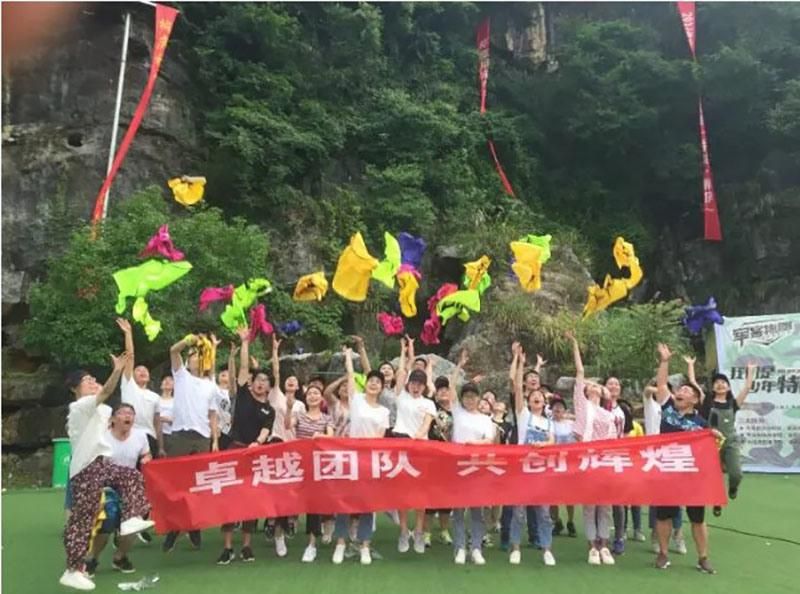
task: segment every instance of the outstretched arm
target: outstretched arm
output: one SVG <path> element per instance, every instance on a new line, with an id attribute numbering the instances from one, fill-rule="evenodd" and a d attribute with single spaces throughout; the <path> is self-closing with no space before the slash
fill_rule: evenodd
<path id="1" fill-rule="evenodd" d="M 355 375 L 352 358 L 352 350 L 348 347 L 344 347 L 343 352 L 346 372 L 348 393 L 351 403 L 353 397 L 356 392 Z"/>
<path id="2" fill-rule="evenodd" d="M 427 397 L 433 399 L 435 396 L 436 389 L 435 388 L 435 384 L 433 376 L 434 371 L 433 364 L 433 358 L 429 354 L 426 358 L 426 366 L 427 388 Z"/>
<path id="3" fill-rule="evenodd" d="M 106 401 L 115 390 L 119 382 L 120 377 L 131 356 L 127 351 L 126 351 L 118 356 L 110 355 L 113 363 L 113 369 L 111 374 L 96 397 L 96 403 L 100 404 Z"/>
<path id="4" fill-rule="evenodd" d="M 116 322 L 122 331 L 124 336 L 125 349 L 131 356 L 129 360 L 126 364 L 123 370 L 123 374 L 126 380 L 131 380 L 133 373 L 135 362 L 134 342 L 132 335 L 132 329 L 129 321 L 123 318 L 117 318 Z"/>
<path id="5" fill-rule="evenodd" d="M 744 386 L 743 387 L 736 397 L 736 402 L 739 407 L 744 403 L 753 386 L 755 374 L 755 372 L 757 365 L 751 362 L 747 366 L 747 372 Z"/>
<path id="6" fill-rule="evenodd" d="M 272 369 L 274 381 L 274 386 L 281 390 L 279 353 L 279 348 L 282 341 L 278 339 L 275 333 L 272 334 Z"/>
<path id="7" fill-rule="evenodd" d="M 237 333 L 241 341 L 240 360 L 237 381 L 238 386 L 243 386 L 247 384 L 249 377 L 250 356 L 249 355 L 249 328 L 247 326 L 237 329 Z"/>
<path id="8" fill-rule="evenodd" d="M 408 355 L 407 351 L 409 348 L 413 354 L 413 346 L 410 346 L 410 339 L 407 337 L 401 339 L 401 351 L 399 364 L 395 376 L 395 394 L 400 394 L 405 387 L 408 375 Z"/>
<path id="9" fill-rule="evenodd" d="M 407 350 L 405 364 L 405 370 L 406 374 L 410 373 L 412 367 L 415 359 L 414 339 L 407 335 L 405 335 L 405 339 L 407 346 Z"/>
<path id="10" fill-rule="evenodd" d="M 170 356 L 172 372 L 177 372 L 183 365 L 181 354 L 185 348 L 194 344 L 197 342 L 197 336 L 190 334 L 183 339 L 172 345 L 170 349 Z"/>
<path id="11" fill-rule="evenodd" d="M 534 368 L 534 370 L 537 374 L 541 374 L 541 369 L 547 364 L 547 360 L 544 359 L 541 354 L 537 353 L 536 358 L 536 364 Z"/>
<path id="12" fill-rule="evenodd" d="M 339 378 L 333 382 L 328 385 L 325 389 L 323 393 L 323 397 L 327 403 L 331 408 L 335 407 L 338 402 L 338 399 L 336 395 L 341 384 L 347 381 L 347 375 L 346 375 Z"/>
<path id="13" fill-rule="evenodd" d="M 517 417 L 523 412 L 524 408 L 523 381 L 526 358 L 524 351 L 520 348 L 516 356 L 518 361 L 515 378 L 513 384 L 515 407 Z"/>
<path id="14" fill-rule="evenodd" d="M 371 370 L 371 365 L 366 351 L 364 339 L 360 336 L 357 335 L 352 337 L 356 345 L 360 359 L 362 369 L 364 374 L 368 374 Z"/>
<path id="15" fill-rule="evenodd" d="M 517 369 L 519 362 L 519 354 L 521 347 L 520 343 L 517 341 L 512 342 L 512 359 L 509 370 L 509 381 L 514 385 L 517 380 Z"/>
<path id="16" fill-rule="evenodd" d="M 577 339 L 575 337 L 573 332 L 569 331 L 566 334 L 566 338 L 571 342 L 572 346 L 575 369 L 575 376 L 576 382 L 582 382 L 584 379 L 584 369 L 580 350 Z"/>
<path id="17" fill-rule="evenodd" d="M 656 400 L 661 406 L 665 403 L 670 395 L 668 387 L 669 363 L 672 354 L 669 348 L 666 344 L 660 343 L 657 348 L 659 356 L 659 365 L 656 378 L 657 389 L 656 396 Z"/>
<path id="18" fill-rule="evenodd" d="M 699 384 L 696 379 L 695 369 L 696 357 L 684 356 L 684 360 L 687 365 L 687 375 L 689 383 L 699 391 L 700 395 L 700 402 L 702 403 L 705 399 L 705 393 L 702 388 Z"/>
<path id="19" fill-rule="evenodd" d="M 464 348 L 460 353 L 458 362 L 451 372 L 450 379 L 450 386 L 449 388 L 453 407 L 460 408 L 461 404 L 458 397 L 458 392 L 457 385 L 459 381 L 461 373 L 469 360 L 469 356 L 467 351 Z"/>

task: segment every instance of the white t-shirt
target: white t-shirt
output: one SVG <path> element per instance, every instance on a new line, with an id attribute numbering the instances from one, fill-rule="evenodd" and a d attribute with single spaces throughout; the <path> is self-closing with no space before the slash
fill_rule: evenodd
<path id="1" fill-rule="evenodd" d="M 645 431 L 646 435 L 655 435 L 660 434 L 660 429 L 662 410 L 661 405 L 651 396 L 647 396 L 644 401 L 644 417 Z"/>
<path id="2" fill-rule="evenodd" d="M 363 393 L 356 393 L 351 397 L 350 408 L 350 429 L 349 436 L 355 438 L 375 438 L 384 437 L 385 431 L 389 428 L 390 414 L 389 409 L 382 405 L 372 406 L 367 402 L 366 397 Z"/>
<path id="3" fill-rule="evenodd" d="M 230 433 L 232 422 L 232 402 L 229 394 L 229 390 L 217 387 L 215 395 L 215 402 L 218 412 L 218 418 L 219 428 L 222 434 L 228 435 Z"/>
<path id="4" fill-rule="evenodd" d="M 455 443 L 469 443 L 490 440 L 494 440 L 496 433 L 496 426 L 492 421 L 491 417 L 483 414 L 477 411 L 469 412 L 464 409 L 457 400 L 453 408 L 453 432 L 452 441 Z"/>
<path id="5" fill-rule="evenodd" d="M 576 442 L 576 437 L 574 433 L 574 421 L 566 419 L 561 421 L 557 421 L 553 420 L 553 428 L 555 440 L 557 444 L 572 443 Z"/>
<path id="6" fill-rule="evenodd" d="M 295 439 L 295 432 L 293 428 L 287 429 L 285 425 L 286 421 L 287 397 L 279 388 L 273 387 L 270 391 L 268 397 L 268 401 L 275 411 L 275 418 L 272 430 L 271 435 L 284 441 L 291 441 Z M 290 414 L 295 415 L 303 414 L 307 411 L 304 403 L 298 400 L 295 400 Z"/>
<path id="7" fill-rule="evenodd" d="M 107 437 L 107 432 L 112 411 L 110 407 L 102 403 L 98 404 L 96 395 L 82 397 L 70 404 L 67 419 L 67 431 L 70 442 L 72 454 L 70 465 L 70 478 L 74 477 L 91 463 L 99 456 L 111 457 L 112 449 Z"/>
<path id="8" fill-rule="evenodd" d="M 172 433 L 172 422 L 167 423 L 163 420 L 166 419 L 173 420 L 173 398 L 165 398 L 161 397 L 159 405 L 160 416 L 162 420 L 162 434 L 167 435 Z"/>
<path id="9" fill-rule="evenodd" d="M 125 440 L 118 440 L 109 429 L 107 435 L 108 440 L 112 448 L 111 461 L 119 465 L 135 469 L 138 461 L 143 456 L 150 453 L 149 445 L 146 432 L 143 430 L 134 426 Z"/>
<path id="10" fill-rule="evenodd" d="M 130 380 L 123 375 L 120 382 L 121 390 L 121 402 L 134 406 L 135 412 L 135 417 L 134 426 L 142 429 L 149 435 L 155 438 L 156 434 L 154 423 L 154 416 L 159 413 L 160 397 L 158 394 L 148 389 L 139 387 L 131 376 Z"/>
<path id="11" fill-rule="evenodd" d="M 397 415 L 393 431 L 396 433 L 402 433 L 414 438 L 423 426 L 426 414 L 432 417 L 436 416 L 436 408 L 433 401 L 421 395 L 416 398 L 404 390 L 398 395 L 397 402 Z M 427 432 L 422 439 L 428 439 Z"/>
<path id="12" fill-rule="evenodd" d="M 615 425 L 617 432 L 617 437 L 622 437 L 624 432 L 625 420 L 625 416 L 624 412 L 620 406 L 615 402 L 611 410 L 614 416 L 615 421 Z"/>
<path id="13" fill-rule="evenodd" d="M 189 372 L 183 365 L 181 368 L 173 372 L 174 383 L 173 416 L 172 432 L 183 431 L 194 431 L 207 438 L 211 437 L 209 417 L 209 411 L 217 412 L 215 400 L 216 384 L 208 378 L 196 377 Z"/>

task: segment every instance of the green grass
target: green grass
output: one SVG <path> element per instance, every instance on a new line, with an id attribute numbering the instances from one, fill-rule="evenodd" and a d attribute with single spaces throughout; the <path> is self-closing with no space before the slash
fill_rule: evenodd
<path id="1" fill-rule="evenodd" d="M 213 565 L 222 544 L 218 530 L 206 530 L 201 551 L 190 551 L 188 541 L 182 538 L 173 554 L 163 555 L 156 543 L 148 546 L 137 544 L 130 557 L 138 569 L 135 574 L 123 576 L 110 569 L 111 550 L 105 550 L 96 579 L 99 591 L 117 591 L 117 582 L 137 580 L 144 575 L 159 573 L 161 580 L 153 594 L 198 594 L 202 592 L 253 592 L 258 590 L 279 591 L 283 594 L 307 593 L 390 594 L 453 592 L 461 594 L 484 594 L 495 591 L 521 593 L 535 590 L 549 594 L 616 593 L 674 594 L 696 590 L 705 594 L 796 593 L 800 545 L 777 541 L 773 538 L 800 539 L 797 504 L 800 499 L 800 476 L 747 475 L 739 499 L 719 518 L 711 518 L 711 558 L 719 573 L 715 576 L 700 575 L 694 568 L 695 556 L 691 545 L 688 557 L 672 556 L 673 566 L 663 573 L 651 568 L 653 558 L 648 543 L 628 543 L 628 550 L 615 567 L 591 567 L 586 564 L 583 539 L 556 538 L 554 550 L 559 566 L 545 570 L 539 552 L 526 547 L 521 567 L 509 567 L 506 555 L 494 547 L 486 550 L 487 567 L 454 567 L 449 547 L 437 544 L 423 556 L 396 553 L 397 528 L 381 520 L 375 547 L 386 559 L 364 568 L 351 561 L 338 568 L 330 564 L 330 547 L 322 547 L 318 561 L 312 565 L 300 564 L 305 537 L 300 535 L 289 541 L 290 557 L 279 561 L 260 535 L 255 542 L 256 562 L 247 566 L 237 562 L 225 568 Z M 61 543 L 63 490 L 12 491 L 3 494 L 3 549 L 2 578 L 5 593 L 24 594 L 66 591 L 57 584 L 65 560 Z M 743 535 L 722 528 L 756 533 L 770 538 Z"/>

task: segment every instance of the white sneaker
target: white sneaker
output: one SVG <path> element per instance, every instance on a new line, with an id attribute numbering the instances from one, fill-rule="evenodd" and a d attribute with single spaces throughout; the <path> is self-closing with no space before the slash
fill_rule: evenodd
<path id="1" fill-rule="evenodd" d="M 369 565 L 372 563 L 372 559 L 369 547 L 363 546 L 360 551 L 360 561 L 361 565 Z"/>
<path id="2" fill-rule="evenodd" d="M 670 547 L 672 551 L 682 555 L 687 555 L 687 550 L 686 543 L 684 537 L 681 535 L 673 535 L 671 544 L 672 546 Z"/>
<path id="3" fill-rule="evenodd" d="M 426 548 L 425 537 L 423 533 L 417 533 L 415 532 L 413 536 L 413 546 L 415 553 L 420 554 L 424 554 Z"/>
<path id="4" fill-rule="evenodd" d="M 81 571 L 76 571 L 66 570 L 62 575 L 59 581 L 60 584 L 64 586 L 86 591 L 94 590 L 96 586 L 94 582 L 85 574 Z"/>
<path id="5" fill-rule="evenodd" d="M 637 542 L 646 542 L 646 535 L 641 531 L 638 530 L 633 532 L 633 540 Z"/>
<path id="6" fill-rule="evenodd" d="M 601 547 L 599 554 L 603 565 L 614 565 L 615 561 L 613 556 L 610 551 L 607 547 Z"/>
<path id="7" fill-rule="evenodd" d="M 481 550 L 476 548 L 471 551 L 471 560 L 473 564 L 478 565 L 485 565 L 486 563 Z"/>
<path id="8" fill-rule="evenodd" d="M 509 559 L 509 563 L 513 565 L 519 565 L 521 562 L 521 551 L 519 550 L 515 550 L 510 553 Z"/>
<path id="9" fill-rule="evenodd" d="M 285 536 L 276 537 L 275 538 L 275 543 L 276 553 L 278 557 L 286 557 L 288 551 L 285 540 Z"/>
<path id="10" fill-rule="evenodd" d="M 442 543 L 448 545 L 452 545 L 453 543 L 452 538 L 448 530 L 442 530 L 440 533 L 440 539 Z"/>
<path id="11" fill-rule="evenodd" d="M 312 545 L 308 545 L 304 551 L 302 558 L 302 562 L 306 563 L 310 563 L 315 561 L 317 555 L 317 551 L 316 547 Z"/>
<path id="12" fill-rule="evenodd" d="M 543 559 L 545 566 L 551 567 L 556 565 L 556 561 L 551 551 L 547 550 L 543 553 Z"/>
<path id="13" fill-rule="evenodd" d="M 121 536 L 126 536 L 138 533 L 148 529 L 154 526 L 154 522 L 150 520 L 145 520 L 140 517 L 133 517 L 121 523 L 119 532 Z"/>
<path id="14" fill-rule="evenodd" d="M 601 560 L 599 551 L 594 547 L 589 551 L 588 558 L 588 564 L 593 565 L 601 565 Z"/>
<path id="15" fill-rule="evenodd" d="M 409 551 L 410 546 L 409 542 L 410 538 L 410 533 L 401 533 L 398 539 L 398 552 L 405 553 Z"/>
<path id="16" fill-rule="evenodd" d="M 332 543 L 332 534 L 323 534 L 321 538 L 321 540 L 322 544 L 327 545 L 328 545 Z"/>
<path id="17" fill-rule="evenodd" d="M 454 561 L 456 565 L 464 565 L 466 562 L 466 553 L 465 549 L 461 548 L 457 550 Z"/>
<path id="18" fill-rule="evenodd" d="M 332 562 L 337 565 L 342 563 L 344 559 L 346 548 L 346 544 L 337 544 L 334 551 L 332 558 Z"/>

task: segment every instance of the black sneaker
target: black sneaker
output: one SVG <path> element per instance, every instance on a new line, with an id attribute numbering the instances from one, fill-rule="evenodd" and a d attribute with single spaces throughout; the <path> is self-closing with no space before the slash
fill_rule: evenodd
<path id="1" fill-rule="evenodd" d="M 135 568 L 130 561 L 127 556 L 125 556 L 119 559 L 112 559 L 112 566 L 114 569 L 126 574 L 135 572 Z"/>
<path id="2" fill-rule="evenodd" d="M 713 509 L 713 515 L 716 517 L 720 517 L 722 514 L 722 508 L 719 506 L 714 506 Z"/>
<path id="3" fill-rule="evenodd" d="M 296 522 L 292 519 L 291 518 L 288 522 L 288 527 L 287 534 L 288 538 L 293 538 L 296 534 Z"/>
<path id="4" fill-rule="evenodd" d="M 163 552 L 168 553 L 173 551 L 175 547 L 176 541 L 179 534 L 178 532 L 171 532 L 167 534 L 167 535 L 162 545 Z"/>
<path id="5" fill-rule="evenodd" d="M 235 555 L 233 549 L 229 549 L 225 548 L 217 560 L 217 565 L 228 565 L 235 559 Z"/>
<path id="6" fill-rule="evenodd" d="M 577 534 L 575 526 L 573 522 L 569 521 L 568 521 L 566 527 L 567 525 L 568 536 L 574 538 L 578 535 Z"/>
<path id="7" fill-rule="evenodd" d="M 240 557 L 243 562 L 253 562 L 255 559 L 252 549 L 248 546 L 241 548 Z"/>
<path id="8" fill-rule="evenodd" d="M 147 531 L 143 531 L 138 533 L 137 532 L 137 536 L 140 541 L 145 544 L 150 544 L 152 541 L 152 536 Z"/>
<path id="9" fill-rule="evenodd" d="M 199 549 L 201 545 L 201 535 L 200 531 L 192 531 L 187 534 L 192 545 L 195 549 Z"/>
<path id="10" fill-rule="evenodd" d="M 738 494 L 738 487 L 736 488 L 729 488 L 729 489 L 728 493 L 729 499 L 734 500 L 737 498 Z"/>
<path id="11" fill-rule="evenodd" d="M 275 526 L 269 522 L 266 522 L 264 528 L 264 535 L 266 542 L 270 542 L 274 540 L 275 530 Z"/>
<path id="12" fill-rule="evenodd" d="M 85 567 L 84 571 L 90 578 L 94 578 L 98 565 L 98 560 L 94 558 L 90 558 L 85 561 Z"/>
<path id="13" fill-rule="evenodd" d="M 561 519 L 559 517 L 554 524 L 552 532 L 553 536 L 557 536 L 561 534 L 562 533 L 564 529 L 564 525 Z"/>

